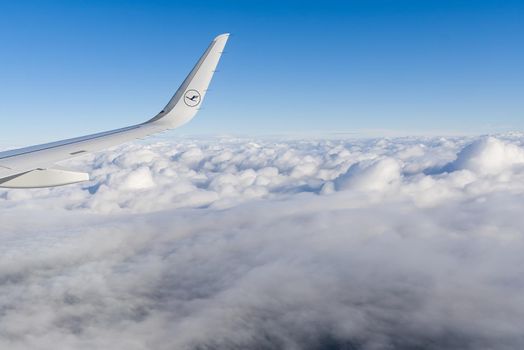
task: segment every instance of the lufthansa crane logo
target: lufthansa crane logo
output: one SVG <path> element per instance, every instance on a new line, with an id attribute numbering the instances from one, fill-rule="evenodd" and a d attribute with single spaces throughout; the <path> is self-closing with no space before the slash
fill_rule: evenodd
<path id="1" fill-rule="evenodd" d="M 184 100 L 185 104 L 190 107 L 195 107 L 200 104 L 201 99 L 201 95 L 200 94 L 197 90 L 192 89 L 185 91 Z"/>

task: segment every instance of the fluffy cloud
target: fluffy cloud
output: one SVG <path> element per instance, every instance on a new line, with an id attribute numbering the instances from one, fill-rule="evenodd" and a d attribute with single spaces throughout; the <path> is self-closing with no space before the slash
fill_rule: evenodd
<path id="1" fill-rule="evenodd" d="M 69 162 L 66 166 L 88 171 L 94 176 L 91 183 L 51 189 L 0 191 L 0 348 L 19 349 L 93 348 L 108 349 L 281 349 L 414 349 L 520 349 L 524 344 L 521 321 L 524 317 L 524 279 L 520 267 L 524 265 L 524 166 L 523 135 L 515 134 L 486 138 L 411 138 L 368 140 L 251 140 L 224 138 L 198 140 L 154 141 L 123 146 L 113 150 Z"/>
<path id="2" fill-rule="evenodd" d="M 350 189 L 369 191 L 385 191 L 386 188 L 393 185 L 398 184 L 401 178 L 401 168 L 397 160 L 390 158 L 385 158 L 377 161 L 367 162 L 359 162 L 351 166 L 347 172 L 336 179 L 337 187 L 342 190 L 352 190 Z"/>
<path id="3" fill-rule="evenodd" d="M 508 170 L 515 166 L 524 164 L 524 150 L 517 145 L 499 140 L 493 137 L 487 137 L 476 141 L 467 146 L 459 153 L 457 159 L 449 165 L 451 170 L 463 169 L 467 169 L 477 173 L 495 175 Z"/>

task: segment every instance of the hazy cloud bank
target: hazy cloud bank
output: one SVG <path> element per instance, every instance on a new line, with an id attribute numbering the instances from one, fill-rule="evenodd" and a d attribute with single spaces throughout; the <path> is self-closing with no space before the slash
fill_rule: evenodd
<path id="1" fill-rule="evenodd" d="M 524 229 L 524 136 L 517 134 L 480 138 L 415 138 L 368 140 L 253 140 L 231 139 L 186 140 L 126 146 L 67 164 L 93 173 L 96 182 L 53 189 L 0 191 L 0 348 L 21 349 L 216 349 L 248 348 L 265 349 L 422 349 L 520 349 L 524 344 L 522 320 L 524 316 Z"/>

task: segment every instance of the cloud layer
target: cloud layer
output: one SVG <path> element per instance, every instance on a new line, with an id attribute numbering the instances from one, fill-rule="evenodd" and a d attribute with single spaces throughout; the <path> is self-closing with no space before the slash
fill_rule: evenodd
<path id="1" fill-rule="evenodd" d="M 253 140 L 224 138 L 197 140 L 156 141 L 143 144 L 130 144 L 108 152 L 69 162 L 67 166 L 92 172 L 95 180 L 88 184 L 40 190 L 6 190 L 0 192 L 0 348 L 21 349 L 91 348 L 110 349 L 451 349 L 520 349 L 524 344 L 521 322 L 524 317 L 524 234 L 524 135 L 514 134 L 479 138 L 411 138 L 368 140 Z"/>

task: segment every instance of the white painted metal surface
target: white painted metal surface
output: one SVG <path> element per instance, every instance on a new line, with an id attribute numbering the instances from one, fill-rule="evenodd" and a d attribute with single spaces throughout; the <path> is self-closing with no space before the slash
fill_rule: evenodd
<path id="1" fill-rule="evenodd" d="M 129 141 L 141 138 L 170 129 L 176 128 L 190 121 L 196 114 L 202 103 L 228 38 L 230 34 L 221 34 L 214 39 L 172 98 L 162 111 L 153 118 L 141 124 L 105 132 L 50 143 L 13 150 L 0 152 L 0 187 L 24 188 L 58 186 L 88 180 L 87 174 L 59 169 L 54 169 L 54 163 L 103 149 Z"/>

